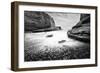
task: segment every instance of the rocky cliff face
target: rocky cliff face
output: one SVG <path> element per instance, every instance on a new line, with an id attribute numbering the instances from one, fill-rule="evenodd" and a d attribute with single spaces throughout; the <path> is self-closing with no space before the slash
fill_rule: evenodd
<path id="1" fill-rule="evenodd" d="M 90 42 L 90 15 L 88 14 L 81 14 L 80 21 L 73 27 L 72 28 L 72 29 L 68 31 L 68 35 L 69 37 L 77 40 L 86 42 Z"/>
<path id="2" fill-rule="evenodd" d="M 36 30 L 42 29 L 41 31 L 43 31 L 43 29 L 48 29 L 49 28 L 56 26 L 55 25 L 53 18 L 44 12 L 28 11 L 25 11 L 24 14 L 24 20 L 25 28 L 25 32 L 34 32 Z"/>

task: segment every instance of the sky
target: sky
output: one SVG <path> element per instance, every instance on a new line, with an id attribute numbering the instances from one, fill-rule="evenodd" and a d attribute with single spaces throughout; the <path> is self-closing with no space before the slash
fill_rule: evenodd
<path id="1" fill-rule="evenodd" d="M 62 29 L 66 31 L 70 30 L 70 29 L 78 23 L 80 18 L 80 14 L 76 13 L 68 13 L 54 12 L 47 12 L 47 14 L 48 14 L 54 19 L 56 27 L 57 26 L 61 26 Z"/>

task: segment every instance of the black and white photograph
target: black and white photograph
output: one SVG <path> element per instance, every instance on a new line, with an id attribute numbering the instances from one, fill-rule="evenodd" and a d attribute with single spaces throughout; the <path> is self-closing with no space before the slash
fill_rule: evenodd
<path id="1" fill-rule="evenodd" d="M 90 25 L 91 27 L 90 18 L 90 14 L 77 13 L 73 13 L 55 12 L 48 12 L 30 11 L 24 11 L 24 57 L 25 55 L 24 60 L 27 61 L 37 61 L 54 60 L 62 60 L 79 59 L 83 59 L 90 58 Z"/>
<path id="2" fill-rule="evenodd" d="M 41 3 L 21 2 L 13 2 L 11 6 L 12 6 L 11 13 L 12 11 L 11 20 L 11 32 L 12 36 L 11 51 L 11 64 L 12 70 L 17 71 L 36 70 L 52 69 L 67 68 L 86 67 L 98 66 L 97 65 L 97 7 L 95 6 L 72 5 L 64 4 L 57 4 Z"/>

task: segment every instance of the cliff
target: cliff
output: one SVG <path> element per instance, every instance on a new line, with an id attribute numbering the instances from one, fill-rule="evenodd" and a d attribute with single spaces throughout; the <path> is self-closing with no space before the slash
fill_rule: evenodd
<path id="1" fill-rule="evenodd" d="M 90 42 L 90 15 L 88 14 L 81 14 L 80 20 L 76 25 L 72 27 L 72 29 L 67 32 L 69 38 L 72 38 L 77 40 L 86 42 Z"/>
<path id="2" fill-rule="evenodd" d="M 30 11 L 25 11 L 24 14 L 24 20 L 25 30 L 24 28 L 25 32 L 44 32 L 49 31 L 58 30 L 62 28 L 60 27 L 55 27 L 55 23 L 52 17 L 44 12 Z"/>

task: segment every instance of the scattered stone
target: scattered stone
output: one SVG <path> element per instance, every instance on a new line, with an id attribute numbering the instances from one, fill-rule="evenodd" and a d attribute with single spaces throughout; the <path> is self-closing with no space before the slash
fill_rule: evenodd
<path id="1" fill-rule="evenodd" d="M 65 40 L 60 40 L 62 41 L 58 41 L 58 43 L 63 43 L 67 41 Z"/>
<path id="2" fill-rule="evenodd" d="M 53 37 L 52 33 L 51 35 L 47 35 L 46 37 Z"/>

